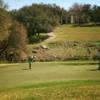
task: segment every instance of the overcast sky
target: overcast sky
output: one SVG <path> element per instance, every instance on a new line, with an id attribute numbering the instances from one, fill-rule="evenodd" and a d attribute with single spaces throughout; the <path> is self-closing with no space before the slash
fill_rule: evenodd
<path id="1" fill-rule="evenodd" d="M 55 4 L 59 5 L 59 6 L 64 8 L 67 9 L 73 4 L 75 3 L 79 3 L 80 5 L 80 3 L 85 4 L 89 4 L 96 5 L 100 6 L 100 0 L 4 0 L 6 4 L 7 3 L 9 5 L 9 9 L 11 10 L 14 9 L 18 9 L 26 5 L 30 5 L 34 3 L 40 3 L 51 4 L 55 3 Z"/>

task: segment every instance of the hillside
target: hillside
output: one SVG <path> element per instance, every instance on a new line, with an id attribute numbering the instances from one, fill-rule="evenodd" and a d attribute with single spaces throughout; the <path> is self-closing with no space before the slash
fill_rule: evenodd
<path id="1" fill-rule="evenodd" d="M 43 61 L 48 60 L 52 61 L 50 60 L 69 60 L 74 59 L 72 60 L 81 59 L 97 59 L 97 50 L 99 49 L 100 45 L 100 27 L 98 26 L 79 27 L 77 27 L 69 25 L 63 25 L 58 27 L 52 32 L 53 36 L 49 37 L 51 38 L 44 41 L 30 46 L 34 52 L 34 50 L 37 52 L 32 54 L 37 56 L 37 60 L 36 58 L 35 60 Z M 42 45 L 44 45 L 48 47 L 48 50 L 41 48 Z"/>
<path id="2" fill-rule="evenodd" d="M 62 41 L 66 40 L 69 41 L 74 40 L 75 41 L 79 40 L 82 41 L 80 40 L 87 41 L 99 41 L 100 39 L 100 27 L 98 26 L 88 27 L 90 26 L 86 27 L 82 27 L 78 26 L 80 27 L 76 26 L 68 25 L 64 25 L 59 27 L 55 30 L 54 31 L 55 35 L 56 33 L 56 41 L 61 41 L 64 40 Z"/>

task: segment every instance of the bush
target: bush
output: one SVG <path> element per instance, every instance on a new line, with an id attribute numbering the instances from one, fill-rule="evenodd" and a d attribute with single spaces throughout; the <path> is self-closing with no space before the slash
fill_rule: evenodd
<path id="1" fill-rule="evenodd" d="M 39 36 L 35 35 L 29 37 L 29 43 L 38 43 L 47 39 L 48 37 L 48 35 L 46 34 L 44 35 L 40 34 Z"/>

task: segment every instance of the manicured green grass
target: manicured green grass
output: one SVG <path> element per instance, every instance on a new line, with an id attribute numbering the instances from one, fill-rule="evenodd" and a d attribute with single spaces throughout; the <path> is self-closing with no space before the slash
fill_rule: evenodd
<path id="1" fill-rule="evenodd" d="M 27 63 L 19 64 L 20 65 L 6 66 L 6 65 L 2 67 L 1 65 L 0 67 L 0 88 L 5 87 L 27 84 L 32 83 L 46 82 L 51 81 L 67 80 L 90 79 L 100 79 L 100 72 L 98 71 L 93 71 L 91 70 L 96 70 L 98 66 L 98 65 L 94 63 L 95 64 L 93 64 L 93 60 L 90 65 L 89 65 L 89 62 L 85 62 L 81 62 L 77 64 L 77 62 L 51 62 L 33 63 L 32 66 L 32 70 L 29 70 L 28 65 Z M 80 64 L 82 63 L 82 65 Z M 88 63 L 87 65 L 86 63 L 87 63 Z M 91 65 L 92 63 L 93 65 Z"/>
<path id="2" fill-rule="evenodd" d="M 11 65 L 7 66 L 9 65 L 0 65 L 0 88 L 5 87 L 20 85 L 32 83 L 46 82 L 51 81 L 67 80 L 90 79 L 100 79 L 100 72 L 98 71 L 93 71 L 91 70 L 96 70 L 98 66 L 96 63 L 98 62 L 90 61 L 91 62 L 87 61 L 77 61 L 79 62 L 75 61 L 70 61 L 68 62 L 43 62 L 33 63 L 32 66 L 32 70 L 29 70 L 28 65 L 27 63 Z"/>
<path id="3" fill-rule="evenodd" d="M 65 99 L 72 100 L 99 100 L 100 98 L 99 93 L 100 95 L 100 71 L 97 70 L 98 66 L 97 61 L 68 61 L 66 62 L 37 62 L 32 64 L 32 69 L 30 70 L 28 69 L 28 65 L 27 63 L 17 64 L 9 64 L 11 65 L 1 64 L 0 67 L 0 100 L 63 100 L 61 99 L 67 100 Z"/>

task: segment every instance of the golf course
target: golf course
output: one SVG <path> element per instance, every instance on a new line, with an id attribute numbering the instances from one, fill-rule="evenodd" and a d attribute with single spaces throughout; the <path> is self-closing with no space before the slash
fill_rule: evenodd
<path id="1" fill-rule="evenodd" d="M 94 1 L 94 3 L 84 0 L 84 2 L 80 2 L 77 0 L 72 0 L 71 2 L 66 0 L 61 1 L 57 0 L 36 0 L 18 0 L 20 1 L 14 0 L 0 0 L 0 100 L 100 100 L 100 7 L 98 2 Z"/>
<path id="2" fill-rule="evenodd" d="M 98 65 L 97 61 L 68 61 L 64 62 L 36 62 L 32 64 L 32 69 L 30 70 L 27 63 L 17 64 L 7 64 L 9 65 L 4 64 L 0 65 L 0 100 L 74 100 L 72 99 L 77 100 L 99 100 L 100 98 L 100 71 L 96 70 L 98 69 Z"/>
<path id="3" fill-rule="evenodd" d="M 91 59 L 83 60 L 76 60 L 52 61 L 48 62 L 48 61 L 39 62 L 37 61 L 32 63 L 32 69 L 29 69 L 29 66 L 27 61 L 23 63 L 10 63 L 0 64 L 0 100 L 99 100 L 100 98 L 100 70 L 98 70 L 99 65 L 98 64 L 98 60 L 94 60 L 90 58 Z M 70 25 L 65 25 L 59 27 L 54 30 L 53 35 L 55 35 L 55 37 L 49 37 L 52 39 L 48 39 L 42 42 L 35 44 L 28 45 L 30 52 L 33 46 L 34 47 L 42 45 L 46 45 L 50 48 L 48 50 L 42 53 L 44 54 L 47 52 L 53 55 L 59 55 L 63 58 L 65 54 L 68 55 L 69 53 L 80 54 L 82 53 L 84 55 L 86 48 L 80 45 L 78 45 L 78 49 L 70 47 L 64 46 L 65 41 L 68 39 L 69 43 L 74 43 L 71 41 L 77 41 L 77 39 L 79 38 L 83 40 L 78 40 L 79 41 L 83 44 L 87 43 L 94 44 L 94 48 L 89 48 L 92 50 L 91 54 L 93 53 L 97 54 L 97 49 L 95 49 L 95 46 L 99 46 L 99 35 L 100 30 L 97 26 L 92 28 L 92 34 L 91 31 L 91 27 L 76 27 L 76 28 Z M 90 38 L 86 38 L 88 33 L 89 34 L 91 35 Z M 71 34 L 66 33 L 69 28 L 69 33 L 71 32 Z M 41 55 L 44 59 L 44 56 L 45 55 L 39 54 L 40 57 Z M 37 51 L 41 53 L 41 49 Z M 75 34 L 74 33 L 72 37 L 72 35 L 75 31 L 77 33 Z M 62 37 L 60 37 L 64 35 L 66 36 Z M 69 52 L 67 51 L 69 48 Z M 76 35 L 77 34 L 78 31 L 78 35 Z M 98 35 L 93 35 L 96 34 Z"/>

